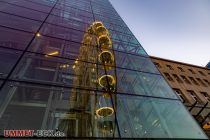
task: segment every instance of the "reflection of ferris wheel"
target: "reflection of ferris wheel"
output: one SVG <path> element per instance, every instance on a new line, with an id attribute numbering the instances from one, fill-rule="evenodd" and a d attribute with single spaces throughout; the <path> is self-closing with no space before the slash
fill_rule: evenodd
<path id="1" fill-rule="evenodd" d="M 114 135 L 115 125 L 116 99 L 116 79 L 115 58 L 114 51 L 112 47 L 112 43 L 110 35 L 108 30 L 104 26 L 102 22 L 96 21 L 89 27 L 84 35 L 80 49 L 80 53 L 78 57 L 75 61 L 72 67 L 74 70 L 76 76 L 73 83 L 76 86 L 94 89 L 97 89 L 101 92 L 96 94 L 92 100 L 93 95 L 89 90 L 82 93 L 82 91 L 77 89 L 72 89 L 70 99 L 70 107 L 71 113 L 77 110 L 75 116 L 81 116 L 75 119 L 83 120 L 82 126 L 78 126 L 74 125 L 68 121 L 61 122 L 59 126 L 61 128 L 66 132 L 68 136 L 76 136 L 69 130 L 67 130 L 66 126 L 69 129 L 74 129 L 82 127 L 86 130 L 81 133 L 76 135 L 81 136 L 110 136 Z M 89 104 L 93 104 L 88 111 L 86 109 Z"/>

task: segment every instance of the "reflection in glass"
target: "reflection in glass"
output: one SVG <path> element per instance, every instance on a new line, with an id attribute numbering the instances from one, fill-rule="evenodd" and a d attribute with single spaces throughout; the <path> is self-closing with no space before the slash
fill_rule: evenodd
<path id="1" fill-rule="evenodd" d="M 120 133 L 123 138 L 137 138 L 141 137 L 146 138 L 191 138 L 189 137 L 196 138 L 203 137 L 204 134 L 197 124 L 193 119 L 187 112 L 180 101 L 175 101 L 162 99 L 143 97 L 128 96 L 122 95 L 118 95 L 117 100 L 117 109 L 118 109 L 116 113 L 118 122 L 119 123 Z"/>
<path id="2" fill-rule="evenodd" d="M 4 28 L 0 27 L 0 46 L 11 48 L 22 50 L 24 50 L 32 38 L 33 34 L 31 34 L 27 33 L 14 30 L 6 28 Z"/>
<path id="3" fill-rule="evenodd" d="M 40 12 L 35 10 L 27 9 L 29 8 L 22 7 L 7 3 L 8 1 L 5 3 L 0 1 L 0 11 L 1 11 L 12 14 L 19 16 L 23 16 L 24 14 L 24 17 L 33 19 L 37 20 L 41 20 L 42 21 L 46 18 L 47 14 L 47 13 Z"/>
<path id="4" fill-rule="evenodd" d="M 110 106 L 110 108 L 114 108 L 111 102 L 111 99 L 107 97 L 105 99 L 103 93 L 87 90 L 71 89 L 61 88 L 50 86 L 42 86 L 34 84 L 26 84 L 15 82 L 8 82 L 4 87 L 0 94 L 0 113 L 3 116 L 0 118 L 1 130 L 12 129 L 14 128 L 22 130 L 27 129 L 37 130 L 41 129 L 48 130 L 59 130 L 65 133 L 66 136 L 73 137 L 118 137 L 116 126 L 116 122 L 115 115 L 112 109 L 112 112 L 108 112 L 108 110 L 103 110 L 102 105 Z M 100 114 L 98 110 L 98 116 L 96 112 L 99 108 L 101 109 Z M 4 131 L 0 131 L 0 135 L 1 133 Z"/>
<path id="5" fill-rule="evenodd" d="M 20 56 L 22 52 L 20 51 L 11 50 L 11 49 L 0 48 L 0 78 L 6 78 L 6 77 L 10 72 Z"/>

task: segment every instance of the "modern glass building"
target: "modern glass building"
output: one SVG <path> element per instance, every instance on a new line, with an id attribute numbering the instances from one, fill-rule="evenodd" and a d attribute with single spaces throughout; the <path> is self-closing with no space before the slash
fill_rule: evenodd
<path id="1" fill-rule="evenodd" d="M 67 137 L 92 138 L 187 138 L 204 139 L 206 136 L 158 71 L 140 44 L 117 13 L 108 0 L 0 0 L 0 134 L 3 135 L 3 130 L 55 130 L 63 132 Z"/>

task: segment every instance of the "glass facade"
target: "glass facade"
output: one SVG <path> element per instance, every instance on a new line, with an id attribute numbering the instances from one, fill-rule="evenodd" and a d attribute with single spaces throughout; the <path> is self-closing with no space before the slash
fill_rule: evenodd
<path id="1" fill-rule="evenodd" d="M 41 0 L 37 1 L 33 0 L 0 0 L 0 80 L 0 134 L 3 135 L 3 130 L 17 129 L 20 130 L 56 130 L 65 133 L 65 136 L 72 137 L 87 138 L 89 137 L 96 138 L 206 138 L 206 136 L 185 108 L 151 61 L 149 57 L 135 37 L 117 13 L 108 0 Z"/>

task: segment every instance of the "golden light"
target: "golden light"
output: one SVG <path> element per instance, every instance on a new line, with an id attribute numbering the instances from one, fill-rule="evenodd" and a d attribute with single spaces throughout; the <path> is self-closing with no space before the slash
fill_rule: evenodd
<path id="1" fill-rule="evenodd" d="M 61 68 L 68 68 L 70 66 L 68 64 L 64 64 L 59 67 Z"/>
<path id="2" fill-rule="evenodd" d="M 208 122 L 203 125 L 203 129 L 210 129 L 210 122 Z"/>
<path id="3" fill-rule="evenodd" d="M 108 88 L 110 86 L 114 86 L 115 84 L 115 80 L 113 76 L 111 75 L 104 75 L 100 77 L 99 80 L 99 84 L 101 87 Z"/>
<path id="4" fill-rule="evenodd" d="M 40 33 L 36 33 L 36 36 L 39 37 L 42 35 Z"/>
<path id="5" fill-rule="evenodd" d="M 79 63 L 78 62 L 78 59 L 76 59 L 75 64 Z"/>
<path id="6" fill-rule="evenodd" d="M 72 67 L 74 70 L 76 66 L 74 65 Z"/>
<path id="7" fill-rule="evenodd" d="M 114 109 L 110 107 L 102 107 L 96 110 L 96 115 L 99 117 L 106 117 L 110 116 L 114 113 Z"/>
<path id="8" fill-rule="evenodd" d="M 103 52 L 99 54 L 99 61 L 103 63 L 109 63 L 111 66 L 114 62 L 114 58 L 111 52 L 109 51 L 103 51 Z"/>
<path id="9" fill-rule="evenodd" d="M 107 29 L 103 26 L 100 26 L 96 28 L 95 31 L 97 35 L 97 36 L 106 35 L 108 36 L 109 34 Z"/>
<path id="10" fill-rule="evenodd" d="M 95 72 L 95 69 L 93 67 L 91 71 L 94 72 Z"/>
<path id="11" fill-rule="evenodd" d="M 109 37 L 105 35 L 101 35 L 98 39 L 98 43 L 101 47 L 103 51 L 103 49 L 107 49 L 111 48 L 112 44 L 112 43 Z"/>
<path id="12" fill-rule="evenodd" d="M 47 57 L 47 56 L 51 56 L 59 54 L 59 52 L 57 51 L 44 55 Z"/>
<path id="13" fill-rule="evenodd" d="M 103 26 L 103 23 L 99 21 L 95 21 L 97 22 L 93 22 L 92 26 L 94 27 L 92 28 L 96 28 L 100 26 Z"/>

